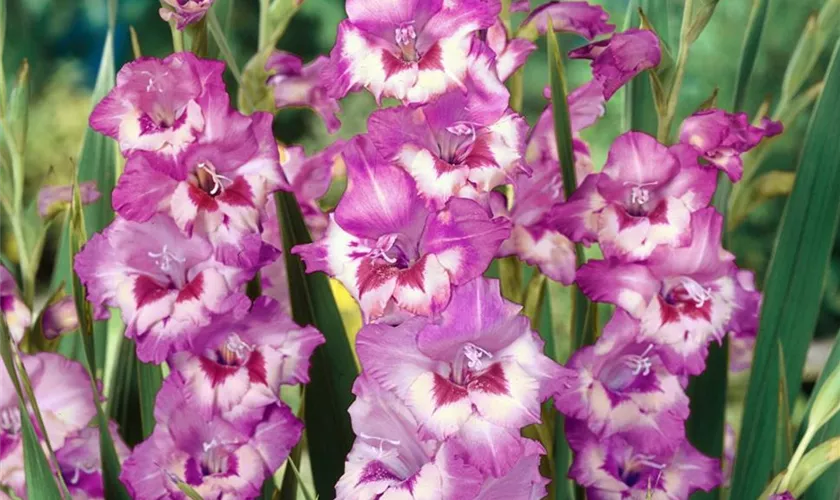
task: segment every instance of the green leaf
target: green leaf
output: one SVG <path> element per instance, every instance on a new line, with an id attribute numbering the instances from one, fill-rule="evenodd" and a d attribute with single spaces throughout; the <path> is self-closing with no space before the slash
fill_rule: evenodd
<path id="1" fill-rule="evenodd" d="M 23 439 L 24 463 L 28 497 L 49 499 L 56 498 L 70 498 L 65 486 L 62 477 L 54 475 L 36 433 L 25 402 L 24 395 L 15 365 L 14 356 L 12 352 L 12 341 L 4 318 L 0 316 L 0 351 L 4 364 L 17 393 L 18 407 L 21 417 L 21 428 Z M 31 398 L 31 404 L 34 410 L 39 413 L 37 409 L 37 402 Z M 48 444 L 47 446 L 51 453 L 52 448 Z M 59 490 L 59 484 L 63 486 Z"/>
<path id="2" fill-rule="evenodd" d="M 154 428 L 155 422 L 153 413 L 155 398 L 162 382 L 162 371 L 160 365 L 144 363 L 137 358 L 135 342 L 131 339 L 125 338 L 120 341 L 119 353 L 115 367 L 114 381 L 109 396 L 109 414 L 118 423 L 121 435 L 126 443 L 131 447 L 150 436 Z"/>
<path id="3" fill-rule="evenodd" d="M 574 159 L 570 118 L 567 99 L 567 92 L 562 55 L 550 21 L 547 35 L 549 62 L 549 76 L 551 92 L 552 112 L 554 121 L 555 135 L 563 183 L 565 199 L 569 199 L 578 185 L 574 168 Z M 563 432 L 563 419 L 559 412 L 555 418 L 554 469 L 553 488 L 556 499 L 572 498 L 572 483 L 567 478 L 571 455 Z M 586 297 L 577 286 L 573 286 L 572 297 L 571 336 L 572 352 L 586 343 L 590 304 Z M 585 260 L 582 245 L 576 244 L 576 263 L 579 268 Z M 555 345 L 560 341 L 556 339 Z M 594 335 L 590 336 L 594 341 Z"/>
<path id="4" fill-rule="evenodd" d="M 645 132 L 655 136 L 658 128 L 658 119 L 655 100 L 651 80 L 646 71 L 635 77 L 625 85 L 625 105 L 623 119 L 623 128 Z M 644 11 L 650 24 L 654 27 L 662 43 L 663 59 L 656 71 L 662 71 L 659 75 L 661 84 L 668 80 L 669 65 L 673 66 L 668 49 L 670 44 L 669 29 L 669 7 L 672 2 L 665 0 L 631 0 L 628 5 L 625 18 L 625 29 L 634 28 L 641 26 L 640 8 Z"/>
<path id="5" fill-rule="evenodd" d="M 766 23 L 768 8 L 770 0 L 753 0 L 753 4 L 746 30 L 742 47 L 736 79 L 735 90 L 732 107 L 732 111 L 741 111 L 744 107 L 749 81 L 757 58 L 758 50 L 763 32 Z"/>
<path id="6" fill-rule="evenodd" d="M 0 1 L 0 61 L 3 61 L 3 56 L 5 45 L 6 23 L 7 18 L 6 1 Z M 0 64 L 0 117 L 6 117 L 6 82 L 3 64 Z"/>
<path id="7" fill-rule="evenodd" d="M 345 457 L 352 445 L 354 436 L 347 411 L 353 400 L 351 389 L 358 372 L 351 348 L 327 278 L 322 272 L 306 274 L 302 259 L 291 252 L 292 247 L 312 242 L 297 202 L 293 193 L 281 191 L 276 194 L 277 211 L 282 230 L 283 250 L 285 255 L 293 317 L 299 325 L 313 325 L 326 337 L 326 343 L 316 349 L 312 356 L 311 379 L 306 391 L 304 416 L 316 493 L 321 499 L 330 500 L 335 497 L 334 485 L 343 473 Z"/>
<path id="8" fill-rule="evenodd" d="M 192 500 L 203 500 L 200 494 L 197 493 L 191 486 L 184 482 L 176 479 L 176 485 L 186 496 Z"/>
<path id="9" fill-rule="evenodd" d="M 86 291 L 78 276 L 74 273 L 72 277 L 73 291 L 79 323 L 79 329 L 83 343 L 86 364 L 94 397 L 99 429 L 103 481 L 107 499 L 131 499 L 119 479 L 121 467 L 110 431 L 108 418 L 102 407 L 101 402 L 98 396 L 99 390 L 96 374 L 96 348 L 94 344 L 94 329 L 91 305 L 85 300 Z M 74 183 L 73 199 L 70 212 L 69 237 L 71 254 L 70 259 L 74 258 L 87 240 L 87 235 L 78 183 Z"/>
<path id="10" fill-rule="evenodd" d="M 742 430 L 735 465 L 731 498 L 754 498 L 761 493 L 767 478 L 771 476 L 779 411 L 776 389 L 780 381 L 778 343 L 784 351 L 785 379 L 790 390 L 788 405 L 792 406 L 799 391 L 806 352 L 815 327 L 822 297 L 824 278 L 840 217 L 840 144 L 836 139 L 836 118 L 840 112 L 840 49 L 838 41 L 829 66 L 825 90 L 817 104 L 806 135 L 794 185 L 783 215 L 767 276 L 760 323 L 752 369 L 745 401 Z"/>
<path id="11" fill-rule="evenodd" d="M 806 500 L 834 500 L 840 497 L 840 464 L 835 463 L 827 472 L 819 477 L 810 487 L 807 492 Z M 810 409 L 816 396 L 822 390 L 830 374 L 840 366 L 840 332 L 838 332 L 824 368 L 814 388 L 801 428 L 804 431 L 810 418 Z M 832 436 L 840 436 L 840 414 L 836 414 L 814 434 L 813 443 L 818 443 L 827 439 Z"/>
<path id="12" fill-rule="evenodd" d="M 94 180 L 101 195 L 99 200 L 85 207 L 84 212 L 86 229 L 91 232 L 100 232 L 110 223 L 114 216 L 111 199 L 111 194 L 116 182 L 117 167 L 115 163 L 117 153 L 115 141 L 96 132 L 88 126 L 83 139 L 77 172 L 78 183 Z M 115 75 L 113 44 L 114 23 L 111 23 L 107 32 L 95 85 L 91 99 L 93 107 L 113 88 Z M 70 252 L 68 235 L 65 230 L 62 237 L 52 281 L 53 285 L 65 281 L 67 293 L 71 291 L 72 263 L 69 258 Z M 107 338 L 107 321 L 97 321 L 94 326 L 94 335 L 97 358 L 96 373 L 102 373 L 105 365 Z M 78 351 L 71 336 L 66 340 L 62 340 L 62 352 Z M 109 0 L 109 19 L 113 21 L 115 1 Z"/>
<path id="13" fill-rule="evenodd" d="M 814 483 L 822 478 L 826 478 L 829 482 L 833 481 L 835 486 L 833 496 L 824 497 L 837 499 L 840 492 L 840 475 L 832 474 L 831 469 L 836 468 L 840 459 L 840 437 L 835 436 L 817 445 L 805 455 L 793 475 L 790 485 L 790 490 L 795 498 L 799 498 L 804 492 L 809 491 L 808 498 L 812 498 L 812 487 Z"/>
<path id="14" fill-rule="evenodd" d="M 770 0 L 753 0 L 753 3 L 742 46 L 736 79 L 732 105 L 732 111 L 736 112 L 744 110 L 749 81 L 756 61 L 759 47 L 766 20 Z M 727 222 L 727 214 L 730 196 L 733 186 L 729 178 L 721 172 L 718 176 L 717 188 L 713 200 L 713 204 L 721 213 L 724 217 L 724 234 L 728 233 Z"/>
<path id="15" fill-rule="evenodd" d="M 574 167 L 573 140 L 567 98 L 567 91 L 562 56 L 551 22 L 548 22 L 549 30 L 547 34 L 549 61 L 549 76 L 551 92 L 552 111 L 554 123 L 556 143 L 563 182 L 564 193 L 565 199 L 569 199 L 577 187 L 577 182 Z M 589 312 L 589 301 L 576 285 L 573 292 L 572 339 L 574 349 L 584 345 L 587 334 L 587 325 L 586 318 Z M 585 259 L 582 245 L 576 244 L 576 262 L 578 267 L 584 263 Z"/>
<path id="16" fill-rule="evenodd" d="M 221 52 L 238 85 L 242 87 L 242 75 L 232 51 L 228 43 L 214 10 L 211 9 L 207 15 L 207 27 L 211 35 Z"/>
<path id="17" fill-rule="evenodd" d="M 721 345 L 714 343 L 710 344 L 709 353 L 706 362 L 706 370 L 700 375 L 691 379 L 687 392 L 690 399 L 690 406 L 691 412 L 686 425 L 686 433 L 689 440 L 698 450 L 710 457 L 722 458 L 724 446 L 725 428 L 725 417 L 728 365 L 728 338 L 725 337 Z M 720 490 L 716 489 L 710 492 L 697 491 L 692 497 L 693 500 L 710 500 L 720 498 Z"/>

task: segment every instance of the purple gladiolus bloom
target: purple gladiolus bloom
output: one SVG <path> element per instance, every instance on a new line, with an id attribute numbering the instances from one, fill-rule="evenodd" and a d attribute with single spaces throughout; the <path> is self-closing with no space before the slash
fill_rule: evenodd
<path id="1" fill-rule="evenodd" d="M 590 261 L 578 270 L 576 281 L 592 300 L 614 303 L 641 321 L 640 340 L 660 345 L 660 355 L 670 371 L 679 374 L 698 374 L 703 372 L 709 341 L 721 339 L 732 316 L 736 301 L 736 268 L 733 255 L 721 247 L 722 217 L 712 208 L 706 208 L 693 214 L 691 220 L 690 243 L 682 247 L 661 247 L 654 251 L 648 260 L 638 263 L 621 262 L 615 259 Z"/>
<path id="2" fill-rule="evenodd" d="M 730 336 L 730 353 L 729 366 L 731 371 L 736 372 L 745 370 L 750 366 L 757 333 L 762 296 L 761 292 L 756 290 L 754 276 L 751 271 L 738 270 L 735 275 L 735 292 L 734 307 L 731 319 L 726 329 Z"/>
<path id="3" fill-rule="evenodd" d="M 69 207 L 73 197 L 73 185 L 60 185 L 58 186 L 44 186 L 39 190 L 37 203 L 38 207 L 38 211 L 41 217 L 46 217 L 58 210 Z M 80 195 L 82 204 L 85 205 L 97 201 L 100 197 L 95 181 L 87 181 L 79 184 Z"/>
<path id="4" fill-rule="evenodd" d="M 161 7 L 159 10 L 159 14 L 164 21 L 174 20 L 178 29 L 182 30 L 188 25 L 200 21 L 213 4 L 214 0 L 164 0 L 162 1 L 171 8 Z"/>
<path id="5" fill-rule="evenodd" d="M 743 165 L 741 154 L 757 146 L 762 139 L 780 134 L 783 129 L 781 123 L 764 118 L 759 126 L 750 125 L 747 113 L 738 113 L 732 114 L 719 109 L 712 109 L 698 112 L 685 119 L 680 130 L 680 141 L 691 146 L 710 163 L 727 174 L 733 183 L 739 181 L 743 173 Z"/>
<path id="6" fill-rule="evenodd" d="M 482 484 L 482 476 L 476 468 L 465 463 L 465 450 L 455 438 L 442 442 L 424 436 L 418 421 L 401 401 L 363 373 L 355 382 L 353 392 L 357 396 L 349 411 L 357 438 L 348 456 L 344 474 L 336 485 L 336 496 L 342 500 L 367 500 L 373 498 L 385 500 L 407 499 L 414 500 L 458 500 L 474 498 Z"/>
<path id="7" fill-rule="evenodd" d="M 496 76 L 491 52 L 484 44 L 477 43 L 471 57 L 473 61 L 464 84 L 467 90 L 456 89 L 419 108 L 406 106 L 378 110 L 371 115 L 368 126 L 370 139 L 386 159 L 393 160 L 411 174 L 422 194 L 440 206 L 453 196 L 472 198 L 505 183 L 524 170 L 522 158 L 527 127 L 525 120 L 508 107 L 509 93 Z"/>
<path id="8" fill-rule="evenodd" d="M 186 237 L 169 217 L 158 215 L 142 223 L 133 222 L 119 217 L 101 233 L 94 235 L 76 257 L 74 269 L 87 289 L 88 299 L 94 306 L 98 320 L 107 317 L 106 307 L 118 307 L 126 327 L 125 335 L 136 340 L 138 358 L 145 362 L 161 362 L 173 351 L 187 349 L 195 331 L 211 322 L 218 314 L 240 314 L 250 306 L 250 300 L 238 290 L 255 272 L 223 265 L 213 259 L 211 244 L 198 236 Z"/>
<path id="9" fill-rule="evenodd" d="M 768 497 L 768 500 L 795 500 L 795 498 L 791 492 L 787 491 L 785 491 L 785 492 L 773 494 Z"/>
<path id="10" fill-rule="evenodd" d="M 500 10 L 500 3 L 481 0 L 456 0 L 445 2 L 441 0 L 386 0 L 374 2 L 363 0 L 347 0 L 346 5 L 348 19 L 340 23 L 335 46 L 330 55 L 330 65 L 325 71 L 323 80 L 329 83 L 331 97 L 340 98 L 351 92 L 366 87 L 378 100 L 383 96 L 415 103 L 426 102 L 450 89 L 459 87 L 468 69 L 468 55 L 477 30 L 486 29 L 493 24 Z"/>
<path id="11" fill-rule="evenodd" d="M 517 314 L 522 307 L 502 299 L 497 282 L 479 278 L 455 289 L 450 303 L 438 319 L 413 318 L 396 327 L 380 324 L 366 325 L 357 336 L 357 352 L 365 373 L 403 401 L 428 435 L 440 440 L 455 436 L 471 451 L 468 463 L 497 478 L 507 473 L 522 455 L 523 445 L 519 435 L 519 428 L 540 421 L 540 403 L 548 398 L 553 388 L 549 382 L 564 375 L 566 370 L 542 354 L 542 341 L 530 328 L 529 319 Z"/>
<path id="12" fill-rule="evenodd" d="M 57 354 L 43 352 L 35 355 L 24 355 L 22 359 L 24 367 L 30 378 L 34 394 L 43 418 L 47 435 L 54 450 L 59 450 L 66 446 L 74 446 L 74 437 L 86 428 L 96 413 L 90 379 L 82 365 Z M 25 484 L 21 419 L 16 391 L 7 372 L 4 368 L 0 373 L 0 461 L 3 465 L 0 469 L 0 484 L 7 485 L 19 496 L 25 496 Z M 27 415 L 40 435 L 41 431 L 38 427 L 34 415 Z"/>
<path id="13" fill-rule="evenodd" d="M 118 141 L 123 155 L 138 150 L 172 154 L 177 153 L 194 141 L 195 136 L 205 128 L 204 108 L 212 101 L 221 99 L 227 101 L 227 96 L 222 78 L 224 64 L 218 61 L 202 60 L 188 52 L 179 52 L 162 59 L 144 57 L 128 63 L 121 68 L 116 77 L 116 86 L 96 105 L 89 119 L 90 125 L 93 129 Z"/>
<path id="14" fill-rule="evenodd" d="M 320 56 L 307 65 L 303 65 L 301 59 L 296 55 L 286 52 L 276 51 L 267 59 L 266 70 L 274 74 L 268 78 L 267 84 L 274 91 L 275 107 L 280 108 L 301 106 L 310 108 L 319 114 L 324 121 L 329 132 L 334 134 L 340 127 L 341 123 L 336 115 L 341 110 L 337 100 L 327 94 L 327 82 L 321 78 L 330 61 L 326 56 Z"/>
<path id="15" fill-rule="evenodd" d="M 625 84 L 642 71 L 659 65 L 661 57 L 660 47 L 658 37 L 651 30 L 631 29 L 613 35 L 608 39 L 592 43 L 569 52 L 570 57 L 574 59 L 590 59 L 592 63 L 593 77 L 602 87 L 605 99 L 609 99 Z"/>
<path id="16" fill-rule="evenodd" d="M 63 334 L 71 332 L 77 329 L 79 325 L 75 302 L 73 296 L 67 296 L 46 307 L 42 315 L 41 322 L 43 335 L 48 339 L 53 339 Z"/>
<path id="17" fill-rule="evenodd" d="M 2 313 L 12 338 L 15 343 L 19 343 L 23 337 L 25 330 L 32 324 L 32 316 L 31 312 L 21 297 L 17 284 L 14 278 L 11 274 L 4 266 L 0 265 L 0 313 Z"/>
<path id="18" fill-rule="evenodd" d="M 566 32 L 575 33 L 589 40 L 601 35 L 610 33 L 615 29 L 614 25 L 607 23 L 609 15 L 601 6 L 592 5 L 583 1 L 551 1 L 534 9 L 522 23 L 523 27 L 533 24 L 541 35 L 548 31 L 548 23 L 550 17 L 554 32 Z"/>
<path id="19" fill-rule="evenodd" d="M 73 500 L 105 500 L 105 492 L 102 467 L 100 456 L 100 430 L 96 427 L 87 427 L 66 439 L 64 446 L 56 450 L 56 458 L 59 464 L 62 476 Z M 119 461 L 123 462 L 131 452 L 119 436 L 116 423 L 110 422 L 109 429 Z"/>
<path id="20" fill-rule="evenodd" d="M 256 269 L 276 259 L 277 251 L 261 239 L 261 212 L 270 194 L 280 189 L 289 189 L 280 165 L 278 152 L 271 128 L 272 117 L 268 112 L 245 116 L 230 109 L 226 98 L 204 108 L 205 129 L 177 155 L 166 157 L 141 151 L 130 156 L 113 194 L 113 205 L 118 214 L 132 221 L 145 222 L 159 213 L 168 214 L 187 235 L 195 233 L 209 239 L 213 246 L 216 258 L 222 263 L 245 268 Z"/>
<path id="21" fill-rule="evenodd" d="M 332 182 L 333 171 L 336 166 L 343 166 L 340 154 L 345 145 L 344 141 L 338 140 L 318 153 L 306 158 L 303 148 L 299 146 L 280 147 L 280 159 L 283 170 L 299 205 L 307 227 L 313 239 L 318 240 L 323 236 L 329 222 L 329 217 L 320 208 L 318 200 L 325 196 Z M 262 268 L 260 273 L 263 294 L 273 298 L 280 303 L 284 311 L 291 315 L 291 306 L 289 302 L 289 287 L 286 275 L 286 266 L 285 259 L 279 258 Z M 263 222 L 263 241 L 277 248 L 282 248 L 281 231 L 277 216 L 277 210 L 274 198 L 270 196 L 266 204 Z"/>
<path id="22" fill-rule="evenodd" d="M 550 480 L 541 475 L 539 468 L 541 456 L 546 453 L 544 449 L 538 442 L 522 438 L 524 450 L 522 456 L 506 475 L 499 477 L 490 477 L 485 480 L 483 485 L 475 500 L 500 500 L 507 499 L 530 500 L 539 500 L 546 497 L 546 486 Z"/>
<path id="23" fill-rule="evenodd" d="M 439 211 L 430 211 L 418 193 L 414 180 L 397 165 L 385 161 L 367 137 L 358 137 L 343 151 L 348 173 L 348 188 L 333 214 L 325 236 L 315 243 L 295 247 L 292 251 L 303 256 L 308 272 L 323 271 L 339 280 L 358 301 L 366 318 L 375 320 L 392 311 L 391 305 L 411 314 L 432 315 L 442 310 L 449 302 L 452 287 L 472 280 L 484 271 L 501 243 L 509 234 L 509 222 L 501 218 L 491 218 L 483 207 L 469 199 L 453 198 Z"/>
<path id="24" fill-rule="evenodd" d="M 606 256 L 614 256 L 626 261 L 646 259 L 659 246 L 677 246 L 689 243 L 691 214 L 707 205 L 714 193 L 716 182 L 714 171 L 699 166 L 696 156 L 689 147 L 682 145 L 667 147 L 659 143 L 652 137 L 640 132 L 628 132 L 618 137 L 612 145 L 605 165 L 601 173 L 588 176 L 567 203 L 555 207 L 553 216 L 559 230 L 575 241 L 587 243 L 598 240 Z"/>
<path id="25" fill-rule="evenodd" d="M 679 378 L 668 371 L 661 360 L 657 346 L 649 342 L 637 342 L 639 323 L 619 310 L 605 327 L 603 336 L 593 345 L 574 352 L 566 367 L 574 371 L 556 381 L 555 406 L 569 418 L 580 419 L 596 435 L 603 439 L 619 433 L 627 435 L 648 452 L 674 447 L 684 437 L 684 422 L 689 414 L 689 400 L 684 392 Z"/>
<path id="26" fill-rule="evenodd" d="M 497 75 L 500 80 L 504 82 L 517 70 L 524 65 L 528 57 L 538 47 L 535 43 L 529 40 L 521 38 L 515 38 L 508 41 L 507 31 L 500 19 L 497 19 L 493 25 L 487 30 L 486 39 L 486 43 L 495 55 L 495 66 Z"/>
<path id="27" fill-rule="evenodd" d="M 123 465 L 120 477 L 134 499 L 141 500 L 152 500 L 184 497 L 176 482 L 188 483 L 202 498 L 256 498 L 265 479 L 279 468 L 301 436 L 303 425 L 286 406 L 279 402 L 259 409 L 257 415 L 245 419 L 227 420 L 214 413 L 213 408 L 196 404 L 194 396 L 177 376 L 169 376 L 156 397 L 155 415 L 156 427 L 151 437 L 136 447 Z"/>
<path id="28" fill-rule="evenodd" d="M 255 408 L 269 405 L 278 400 L 280 386 L 308 383 L 309 358 L 316 347 L 324 342 L 323 336 L 313 327 L 300 327 L 280 309 L 280 304 L 266 297 L 259 297 L 245 317 L 239 318 L 229 315 L 217 319 L 197 333 L 190 352 L 177 352 L 169 358 L 170 365 L 183 379 L 196 404 L 216 408 L 225 418 L 232 419 Z"/>
<path id="29" fill-rule="evenodd" d="M 526 263 L 539 266 L 540 270 L 551 279 L 567 284 L 573 281 L 576 267 L 574 243 L 554 226 L 551 213 L 554 207 L 562 204 L 564 197 L 551 109 L 550 105 L 542 114 L 530 135 L 526 150 L 526 159 L 532 170 L 531 175 L 520 175 L 513 182 L 513 203 L 508 211 L 508 200 L 499 192 L 491 192 L 491 204 L 494 215 L 508 216 L 513 224 L 511 236 L 501 245 L 499 256 L 516 255 Z M 591 125 L 604 113 L 604 99 L 597 84 L 589 83 L 573 91 L 568 98 L 573 134 Z M 575 138 L 573 142 L 577 185 L 593 170 L 588 147 L 583 140 Z"/>
<path id="30" fill-rule="evenodd" d="M 592 500 L 644 499 L 649 498 L 660 500 L 688 498 L 697 489 L 709 491 L 721 483 L 720 462 L 703 455 L 683 439 L 675 449 L 656 453 L 649 453 L 638 448 L 638 443 L 622 435 L 615 435 L 606 439 L 600 438 L 588 430 L 585 423 L 577 420 L 566 420 L 566 433 L 570 446 L 576 454 L 568 475 L 586 489 L 587 497 Z"/>

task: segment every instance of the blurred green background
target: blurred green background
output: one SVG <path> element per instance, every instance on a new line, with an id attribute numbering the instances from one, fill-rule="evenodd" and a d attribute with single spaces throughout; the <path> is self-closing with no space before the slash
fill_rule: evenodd
<path id="1" fill-rule="evenodd" d="M 107 22 L 106 0 L 7 0 L 8 24 L 3 62 L 7 79 L 12 80 L 24 57 L 29 61 L 31 73 L 31 109 L 26 160 L 27 190 L 32 197 L 42 183 L 55 184 L 68 182 L 73 161 L 77 158 L 91 103 L 89 95 L 94 82 Z M 719 106 L 728 107 L 731 102 L 740 49 L 752 2 L 748 0 L 721 0 L 711 21 L 691 52 L 686 79 L 682 90 L 678 120 L 694 111 L 717 87 Z M 766 98 L 773 99 L 779 93 L 785 68 L 809 16 L 819 10 L 827 0 L 772 1 L 745 109 L 752 115 Z M 331 50 L 337 23 L 345 16 L 342 0 L 307 0 L 280 42 L 279 48 L 298 54 L 306 61 Z M 128 26 L 136 28 L 144 55 L 163 56 L 172 51 L 169 27 L 158 16 L 158 2 L 150 0 L 119 0 L 115 45 L 118 65 L 132 59 Z M 782 196 L 761 204 L 735 232 L 730 246 L 738 256 L 740 265 L 756 271 L 759 283 L 770 258 L 775 232 L 786 200 Z M 241 68 L 256 49 L 258 0 L 217 0 L 216 7 Z M 304 144 L 310 152 L 332 141 L 318 117 L 306 110 L 283 110 L 276 115 L 275 132 L 282 141 Z M 794 170 L 811 109 L 802 114 L 773 145 L 761 170 Z M 590 142 L 596 167 L 601 166 L 611 142 L 622 130 L 623 91 L 612 98 L 605 118 L 582 135 Z M 541 40 L 540 51 L 532 55 L 525 69 L 524 113 L 532 125 L 546 104 L 541 91 L 547 83 L 546 52 Z M 818 337 L 834 336 L 840 326 L 840 254 L 835 250 L 817 333 Z M 346 138 L 365 130 L 366 117 L 375 105 L 368 94 L 360 93 L 344 99 L 341 136 Z M 591 2 L 603 5 L 611 14 L 611 21 L 622 30 L 629 0 L 604 0 Z M 683 0 L 666 1 L 668 26 L 658 27 L 660 32 L 678 32 Z M 587 80 L 590 75 L 587 62 L 574 61 L 567 64 L 572 88 Z M 48 280 L 55 247 L 54 243 L 47 246 L 41 279 Z M 829 54 L 825 50 L 808 82 L 816 82 L 825 71 Z M 584 43 L 579 37 L 565 36 L 559 39 L 566 50 Z M 9 254 L 15 254 L 8 233 L 3 231 L 3 245 Z"/>

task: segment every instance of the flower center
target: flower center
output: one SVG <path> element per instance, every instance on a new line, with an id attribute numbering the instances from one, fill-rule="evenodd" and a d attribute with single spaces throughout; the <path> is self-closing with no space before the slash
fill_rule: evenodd
<path id="1" fill-rule="evenodd" d="M 693 301 L 696 308 L 702 308 L 712 297 L 711 289 L 703 286 L 693 279 L 688 277 L 681 277 L 675 286 L 668 290 L 664 297 L 666 302 L 672 305 L 675 305 L 682 302 Z"/>
<path id="2" fill-rule="evenodd" d="M 484 369 L 484 363 L 482 358 L 491 359 L 493 358 L 492 354 L 486 350 L 471 343 L 466 343 L 463 348 L 464 356 L 468 359 L 467 366 L 468 368 L 475 371 Z"/>
<path id="3" fill-rule="evenodd" d="M 242 366 L 247 360 L 253 350 L 251 346 L 241 340 L 242 339 L 235 333 L 230 335 L 222 346 L 217 349 L 215 359 L 217 363 L 227 366 Z"/>
<path id="4" fill-rule="evenodd" d="M 651 201 L 651 191 L 646 187 L 655 185 L 656 183 L 652 182 L 641 184 L 636 184 L 628 182 L 624 182 L 626 186 L 630 186 L 630 194 L 628 206 L 626 208 L 629 215 L 636 216 L 646 216 L 650 208 L 646 206 Z"/>
<path id="5" fill-rule="evenodd" d="M 75 463 L 71 469 L 65 469 L 62 466 L 62 475 L 69 483 L 74 485 L 79 483 L 82 478 L 82 474 L 90 475 L 99 472 L 100 470 L 96 463 L 92 461 L 87 461 Z M 72 475 L 69 474 L 72 470 Z"/>
<path id="6" fill-rule="evenodd" d="M 200 162 L 191 176 L 191 180 L 192 184 L 198 187 L 210 196 L 214 197 L 224 192 L 225 188 L 225 182 L 231 184 L 233 180 L 223 175 L 217 173 L 215 168 L 210 162 Z"/>
<path id="7" fill-rule="evenodd" d="M 440 157 L 451 164 L 455 165 L 463 163 L 472 151 L 476 140 L 476 128 L 474 124 L 466 122 L 458 122 L 446 128 L 448 134 L 444 134 L 440 137 L 439 144 Z"/>
<path id="8" fill-rule="evenodd" d="M 645 376 L 649 375 L 652 367 L 652 363 L 649 355 L 654 345 L 650 344 L 641 354 L 628 354 L 620 356 L 616 361 L 606 367 L 602 373 L 600 379 L 609 390 L 616 392 L 620 392 L 629 388 L 636 380 L 639 375 Z"/>
<path id="9" fill-rule="evenodd" d="M 395 41 L 398 47 L 400 48 L 403 60 L 407 62 L 415 62 L 419 59 L 419 55 L 416 49 L 416 43 L 417 35 L 414 28 L 413 23 L 404 23 L 395 29 Z"/>
<path id="10" fill-rule="evenodd" d="M 653 469 L 657 471 L 655 481 L 648 486 L 654 487 L 658 482 L 659 476 L 666 465 L 653 461 L 654 455 L 636 454 L 628 459 L 623 466 L 618 468 L 618 472 L 621 479 L 627 486 L 632 487 L 638 483 L 643 476 L 647 469 Z"/>
<path id="11" fill-rule="evenodd" d="M 3 432 L 15 435 L 19 433 L 21 428 L 21 418 L 19 410 L 14 407 L 0 409 L 0 428 Z"/>
<path id="12" fill-rule="evenodd" d="M 469 383 L 476 372 L 481 372 L 490 366 L 490 362 L 493 358 L 492 353 L 472 343 L 468 342 L 463 345 L 460 354 L 456 358 L 452 365 L 452 369 L 450 377 L 451 382 L 463 386 Z"/>
<path id="13" fill-rule="evenodd" d="M 415 245 L 411 244 L 407 237 L 401 234 L 389 234 L 378 238 L 375 248 L 371 251 L 370 256 L 374 258 L 381 258 L 390 264 L 400 269 L 405 269 L 409 267 L 416 261 L 419 256 Z"/>
<path id="14" fill-rule="evenodd" d="M 163 273 L 167 275 L 172 283 L 178 288 L 183 288 L 185 281 L 185 271 L 184 266 L 186 259 L 169 250 L 165 243 L 160 252 L 148 252 L 148 256 L 154 259 L 154 263 Z"/>
<path id="15" fill-rule="evenodd" d="M 209 442 L 202 443 L 203 451 L 201 462 L 201 471 L 203 476 L 214 475 L 220 475 L 228 473 L 229 463 L 229 454 L 220 443 L 214 439 Z"/>
<path id="16" fill-rule="evenodd" d="M 369 435 L 365 433 L 361 432 L 358 437 L 376 442 L 377 444 L 377 458 L 381 459 L 386 456 L 396 455 L 396 450 L 390 450 L 386 451 L 382 448 L 386 443 L 391 445 L 395 447 L 401 444 L 401 440 L 394 440 L 381 437 L 373 435 Z"/>

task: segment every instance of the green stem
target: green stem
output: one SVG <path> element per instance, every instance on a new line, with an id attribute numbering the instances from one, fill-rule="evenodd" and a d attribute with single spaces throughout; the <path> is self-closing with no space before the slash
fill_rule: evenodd
<path id="1" fill-rule="evenodd" d="M 32 308 L 35 294 L 35 277 L 36 271 L 33 267 L 30 258 L 23 228 L 23 222 L 20 216 L 20 210 L 16 210 L 16 213 L 8 213 L 9 218 L 12 228 L 12 232 L 17 246 L 19 263 L 21 270 L 23 298 L 28 307 Z"/>
<path id="2" fill-rule="evenodd" d="M 685 74 L 686 66 L 690 45 L 687 40 L 687 32 L 690 26 L 691 22 L 693 7 L 693 0 L 686 0 L 683 14 L 681 30 L 681 39 L 676 62 L 674 77 L 668 93 L 668 98 L 663 115 L 659 121 L 657 136 L 660 143 L 667 143 L 669 139 L 671 126 L 675 115 L 680 91 Z"/>
<path id="3" fill-rule="evenodd" d="M 177 29 L 176 25 L 174 20 L 169 22 L 170 26 L 170 30 L 172 39 L 173 48 L 173 52 L 183 52 L 184 50 L 183 35 L 181 31 Z"/>
<path id="4" fill-rule="evenodd" d="M 779 486 L 777 491 L 782 492 L 787 491 L 794 472 L 802 458 L 817 430 L 816 428 L 809 426 L 806 430 L 796 450 L 789 463 L 784 476 Z"/>
<path id="5" fill-rule="evenodd" d="M 524 67 L 518 69 L 510 78 L 509 89 L 510 87 L 510 107 L 516 112 L 521 112 L 522 110 L 524 94 Z"/>
<path id="6" fill-rule="evenodd" d="M 267 42 L 269 33 L 268 30 L 269 9 L 271 1 L 269 0 L 260 0 L 259 7 L 259 21 L 258 44 L 259 50 L 262 50 L 265 46 Z"/>

